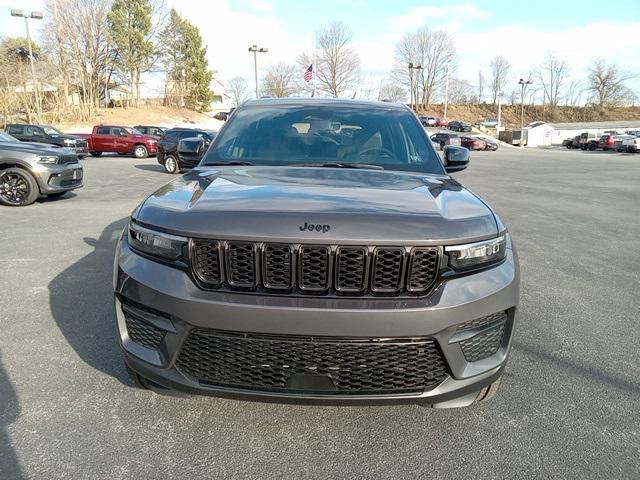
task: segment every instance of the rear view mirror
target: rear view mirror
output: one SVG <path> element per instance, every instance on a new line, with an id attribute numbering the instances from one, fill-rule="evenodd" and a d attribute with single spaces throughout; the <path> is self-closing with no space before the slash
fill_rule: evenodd
<path id="1" fill-rule="evenodd" d="M 451 173 L 463 170 L 467 168 L 470 158 L 470 153 L 468 149 L 463 147 L 448 145 L 444 147 L 444 162 L 446 173 Z"/>

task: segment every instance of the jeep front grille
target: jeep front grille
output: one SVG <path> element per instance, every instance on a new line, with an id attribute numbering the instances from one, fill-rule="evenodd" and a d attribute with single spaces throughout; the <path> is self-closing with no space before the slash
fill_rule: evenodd
<path id="1" fill-rule="evenodd" d="M 422 392 L 433 388 L 448 376 L 447 367 L 443 357 L 434 340 L 430 338 L 352 338 L 295 336 L 281 336 L 203 329 L 196 329 L 191 331 L 179 354 L 176 365 L 181 372 L 204 385 L 246 389 L 274 392 L 296 392 L 301 388 L 295 384 L 296 378 L 321 377 L 327 381 L 321 386 L 304 387 L 307 393 L 311 390 L 318 394 L 352 394 L 356 395 Z"/>
<path id="2" fill-rule="evenodd" d="M 416 247 L 394 246 L 388 247 L 362 246 L 315 245 L 205 240 L 191 240 L 191 268 L 198 285 L 205 289 L 223 289 L 241 291 L 254 291 L 279 294 L 356 296 L 369 295 L 381 296 L 426 295 L 434 285 L 438 272 L 440 260 L 440 249 L 436 247 Z"/>

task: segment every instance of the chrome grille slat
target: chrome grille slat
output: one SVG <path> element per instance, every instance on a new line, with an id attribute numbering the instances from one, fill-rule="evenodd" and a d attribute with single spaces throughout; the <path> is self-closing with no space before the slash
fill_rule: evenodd
<path id="1" fill-rule="evenodd" d="M 220 289 L 309 296 L 316 295 L 353 296 L 408 296 L 425 295 L 431 292 L 438 274 L 441 255 L 440 247 L 370 246 L 346 246 L 204 240 L 193 239 L 190 248 L 190 260 L 193 276 L 200 287 L 206 289 Z"/>

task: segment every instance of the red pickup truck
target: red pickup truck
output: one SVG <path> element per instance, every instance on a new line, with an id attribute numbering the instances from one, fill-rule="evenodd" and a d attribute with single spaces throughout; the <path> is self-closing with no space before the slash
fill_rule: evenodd
<path id="1" fill-rule="evenodd" d="M 158 138 L 150 135 L 144 135 L 129 127 L 104 125 L 93 126 L 93 134 L 74 134 L 87 140 L 87 149 L 92 156 L 97 157 L 101 155 L 105 152 L 114 152 L 121 155 L 132 154 L 137 158 L 145 158 L 150 155 L 155 155 L 157 152 Z"/>

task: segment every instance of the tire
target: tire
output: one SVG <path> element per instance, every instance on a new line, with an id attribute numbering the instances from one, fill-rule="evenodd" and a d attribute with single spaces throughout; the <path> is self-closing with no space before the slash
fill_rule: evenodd
<path id="1" fill-rule="evenodd" d="M 100 157 L 102 154 L 102 152 L 92 151 L 91 150 L 90 155 L 93 157 Z"/>
<path id="2" fill-rule="evenodd" d="M 149 157 L 148 156 L 148 152 L 147 148 L 143 145 L 136 145 L 134 148 L 134 154 L 135 158 L 141 159 Z"/>
<path id="3" fill-rule="evenodd" d="M 502 375 L 501 377 L 491 384 L 485 387 L 479 392 L 478 396 L 474 402 L 476 404 L 482 402 L 488 401 L 495 397 L 500 387 L 502 379 Z"/>
<path id="4" fill-rule="evenodd" d="M 39 194 L 39 189 L 35 178 L 27 171 L 23 169 L 14 167 L 0 170 L 0 204 L 7 206 L 26 206 L 35 202 Z"/>
<path id="5" fill-rule="evenodd" d="M 128 364 L 125 363 L 125 367 L 129 377 L 135 388 L 144 390 L 148 390 L 150 389 L 146 380 L 146 379 L 130 368 Z"/>
<path id="6" fill-rule="evenodd" d="M 595 151 L 597 147 L 593 144 L 589 144 L 588 149 L 591 151 Z"/>
<path id="7" fill-rule="evenodd" d="M 166 155 L 163 162 L 164 169 L 166 173 L 171 174 L 175 174 L 179 173 L 179 167 L 178 162 L 175 156 L 170 154 L 171 155 Z"/>

